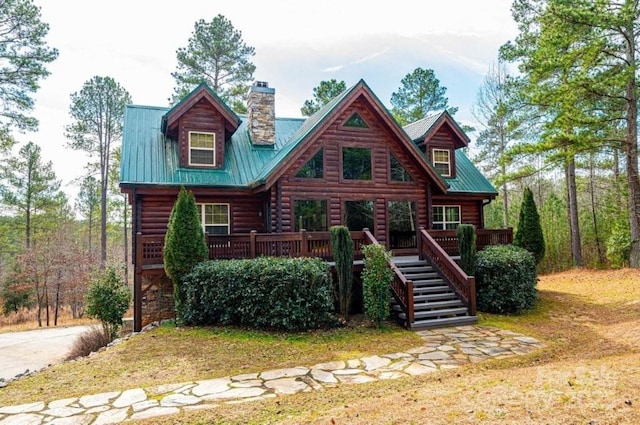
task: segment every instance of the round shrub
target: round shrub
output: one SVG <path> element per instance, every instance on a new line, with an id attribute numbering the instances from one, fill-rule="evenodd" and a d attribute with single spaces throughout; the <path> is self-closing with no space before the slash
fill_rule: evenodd
<path id="1" fill-rule="evenodd" d="M 488 246 L 477 254 L 476 267 L 476 274 L 477 306 L 480 311 L 503 314 L 517 314 L 533 307 L 537 299 L 537 276 L 535 259 L 532 254 L 525 249 L 511 245 Z"/>

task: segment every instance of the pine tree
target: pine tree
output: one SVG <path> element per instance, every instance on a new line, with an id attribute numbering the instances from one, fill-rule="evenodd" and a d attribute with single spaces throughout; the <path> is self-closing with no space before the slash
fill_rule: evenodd
<path id="1" fill-rule="evenodd" d="M 526 249 L 533 254 L 537 265 L 543 259 L 545 251 L 545 244 L 540 219 L 534 199 L 532 191 L 527 187 L 525 189 L 520 212 L 518 225 L 513 244 Z"/>
<path id="2" fill-rule="evenodd" d="M 173 207 L 166 236 L 163 254 L 165 271 L 174 284 L 174 301 L 177 318 L 180 321 L 182 308 L 184 307 L 184 294 L 181 287 L 181 278 L 186 274 L 198 263 L 208 258 L 208 250 L 203 231 L 199 218 L 194 195 L 182 186 L 177 199 Z"/>

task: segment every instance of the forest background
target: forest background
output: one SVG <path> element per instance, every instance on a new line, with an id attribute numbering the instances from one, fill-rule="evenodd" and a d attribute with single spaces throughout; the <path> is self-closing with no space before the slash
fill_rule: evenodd
<path id="1" fill-rule="evenodd" d="M 477 92 L 472 119 L 463 123 L 473 141 L 467 153 L 491 180 L 501 194 L 485 208 L 485 227 L 516 227 L 524 188 L 532 189 L 540 215 L 547 251 L 539 267 L 540 274 L 576 267 L 604 268 L 640 265 L 640 187 L 637 152 L 638 62 L 637 40 L 640 35 L 640 6 L 637 0 L 571 2 L 563 0 L 516 0 L 510 9 L 519 34 L 503 44 Z M 36 308 L 39 325 L 55 325 L 61 308 L 68 309 L 75 318 L 83 315 L 85 286 L 95 271 L 113 265 L 129 281 L 130 210 L 118 187 L 119 153 L 123 108 L 132 99 L 126 88 L 109 76 L 93 76 L 69 94 L 69 119 L 64 131 L 68 149 L 84 152 L 89 160 L 77 182 L 78 193 L 71 201 L 39 144 L 18 141 L 18 135 L 39 128 L 33 115 L 34 95 L 60 53 L 45 41 L 49 28 L 32 0 L 0 0 L 0 8 L 0 148 L 0 295 L 4 312 L 10 314 L 25 308 Z M 247 88 L 254 78 L 254 48 L 244 42 L 241 31 L 222 15 L 197 21 L 187 43 L 176 51 L 175 88 L 168 102 L 173 102 L 197 83 L 205 81 L 241 113 Z M 427 65 L 410 70 L 400 82 L 386 105 L 400 124 L 419 118 L 445 108 L 455 115 L 457 107 L 448 103 L 447 91 L 434 71 Z M 308 115 L 347 86 L 343 80 L 327 79 L 313 88 L 312 97 L 300 105 L 302 115 Z M 211 78 L 213 67 L 228 56 L 235 59 L 226 65 L 229 78 Z M 218 50 L 207 50 L 205 41 L 226 40 Z"/>

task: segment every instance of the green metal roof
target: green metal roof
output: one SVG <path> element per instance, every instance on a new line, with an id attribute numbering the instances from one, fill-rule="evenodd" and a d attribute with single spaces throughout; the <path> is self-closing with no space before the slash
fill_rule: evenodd
<path id="1" fill-rule="evenodd" d="M 217 187 L 249 187 L 254 184 L 256 177 L 271 160 L 287 145 L 292 135 L 306 121 L 301 118 L 276 118 L 276 141 L 274 146 L 255 146 L 251 143 L 246 125 L 246 117 L 240 116 L 242 122 L 225 147 L 225 169 L 184 168 L 178 166 L 179 162 L 178 144 L 165 137 L 160 130 L 162 117 L 170 110 L 168 108 L 128 105 L 125 111 L 122 158 L 121 165 L 121 184 L 164 185 L 201 185 Z"/>
<path id="2" fill-rule="evenodd" d="M 238 114 L 239 126 L 225 146 L 225 165 L 223 169 L 194 168 L 179 167 L 178 144 L 164 136 L 161 127 L 162 119 L 175 108 L 168 108 L 132 105 L 128 105 L 125 111 L 121 171 L 121 182 L 122 186 L 147 185 L 176 186 L 180 185 L 237 188 L 250 188 L 263 183 L 296 148 L 311 135 L 345 98 L 360 84 L 367 84 L 361 81 L 335 98 L 309 118 L 276 118 L 275 127 L 275 144 L 271 146 L 257 146 L 252 144 L 247 128 L 247 118 Z M 448 192 L 457 193 L 498 194 L 496 190 L 464 154 L 461 150 L 456 150 L 456 178 L 443 178 L 449 186 Z M 437 114 L 421 120 L 432 126 L 441 114 Z M 429 129 L 422 123 L 414 128 L 425 134 Z M 405 131 L 413 138 L 409 132 L 405 126 Z"/>
<path id="3" fill-rule="evenodd" d="M 449 185 L 448 193 L 464 193 L 487 194 L 498 195 L 497 191 L 492 185 L 469 159 L 461 149 L 456 149 L 455 154 L 456 178 L 443 178 Z"/>

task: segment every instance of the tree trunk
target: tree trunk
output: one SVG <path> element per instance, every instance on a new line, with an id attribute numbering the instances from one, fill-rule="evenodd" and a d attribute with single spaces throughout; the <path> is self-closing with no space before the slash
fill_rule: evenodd
<path id="1" fill-rule="evenodd" d="M 45 298 L 46 316 L 46 324 L 48 328 L 50 325 L 50 313 L 49 304 L 48 291 L 46 291 L 45 294 Z"/>
<path id="2" fill-rule="evenodd" d="M 100 245 L 101 243 L 100 252 L 100 268 L 105 270 L 107 258 L 107 194 L 106 181 L 103 181 L 101 197 L 101 236 Z"/>
<path id="3" fill-rule="evenodd" d="M 593 151 L 590 155 L 590 188 L 591 208 L 595 240 L 598 257 L 598 262 L 600 265 L 604 264 L 606 260 L 604 254 L 601 244 L 599 232 L 598 228 L 598 224 L 596 204 L 595 185 L 595 165 L 594 154 Z"/>
<path id="4" fill-rule="evenodd" d="M 502 204 L 503 214 L 503 225 L 504 229 L 509 227 L 508 212 L 508 200 L 507 196 L 508 196 L 507 186 L 505 182 L 502 186 L 502 194 L 503 200 Z"/>
<path id="5" fill-rule="evenodd" d="M 567 160 L 566 167 L 567 188 L 568 194 L 568 201 L 569 223 L 571 238 L 572 257 L 573 257 L 574 266 L 578 267 L 582 267 L 582 263 L 581 240 L 579 226 L 576 183 L 575 174 L 575 159 L 574 155 L 570 155 Z"/>
<path id="6" fill-rule="evenodd" d="M 629 213 L 631 248 L 629 262 L 631 267 L 636 268 L 640 267 L 640 183 L 638 179 L 638 169 L 637 110 L 636 75 L 637 71 L 636 66 L 636 41 L 634 31 L 634 23 L 632 19 L 627 25 L 625 37 L 626 45 L 626 57 L 627 61 L 630 65 L 629 76 L 626 86 L 626 105 L 627 109 L 626 120 L 626 139 L 624 144 L 626 157 L 626 166 L 629 197 Z"/>

